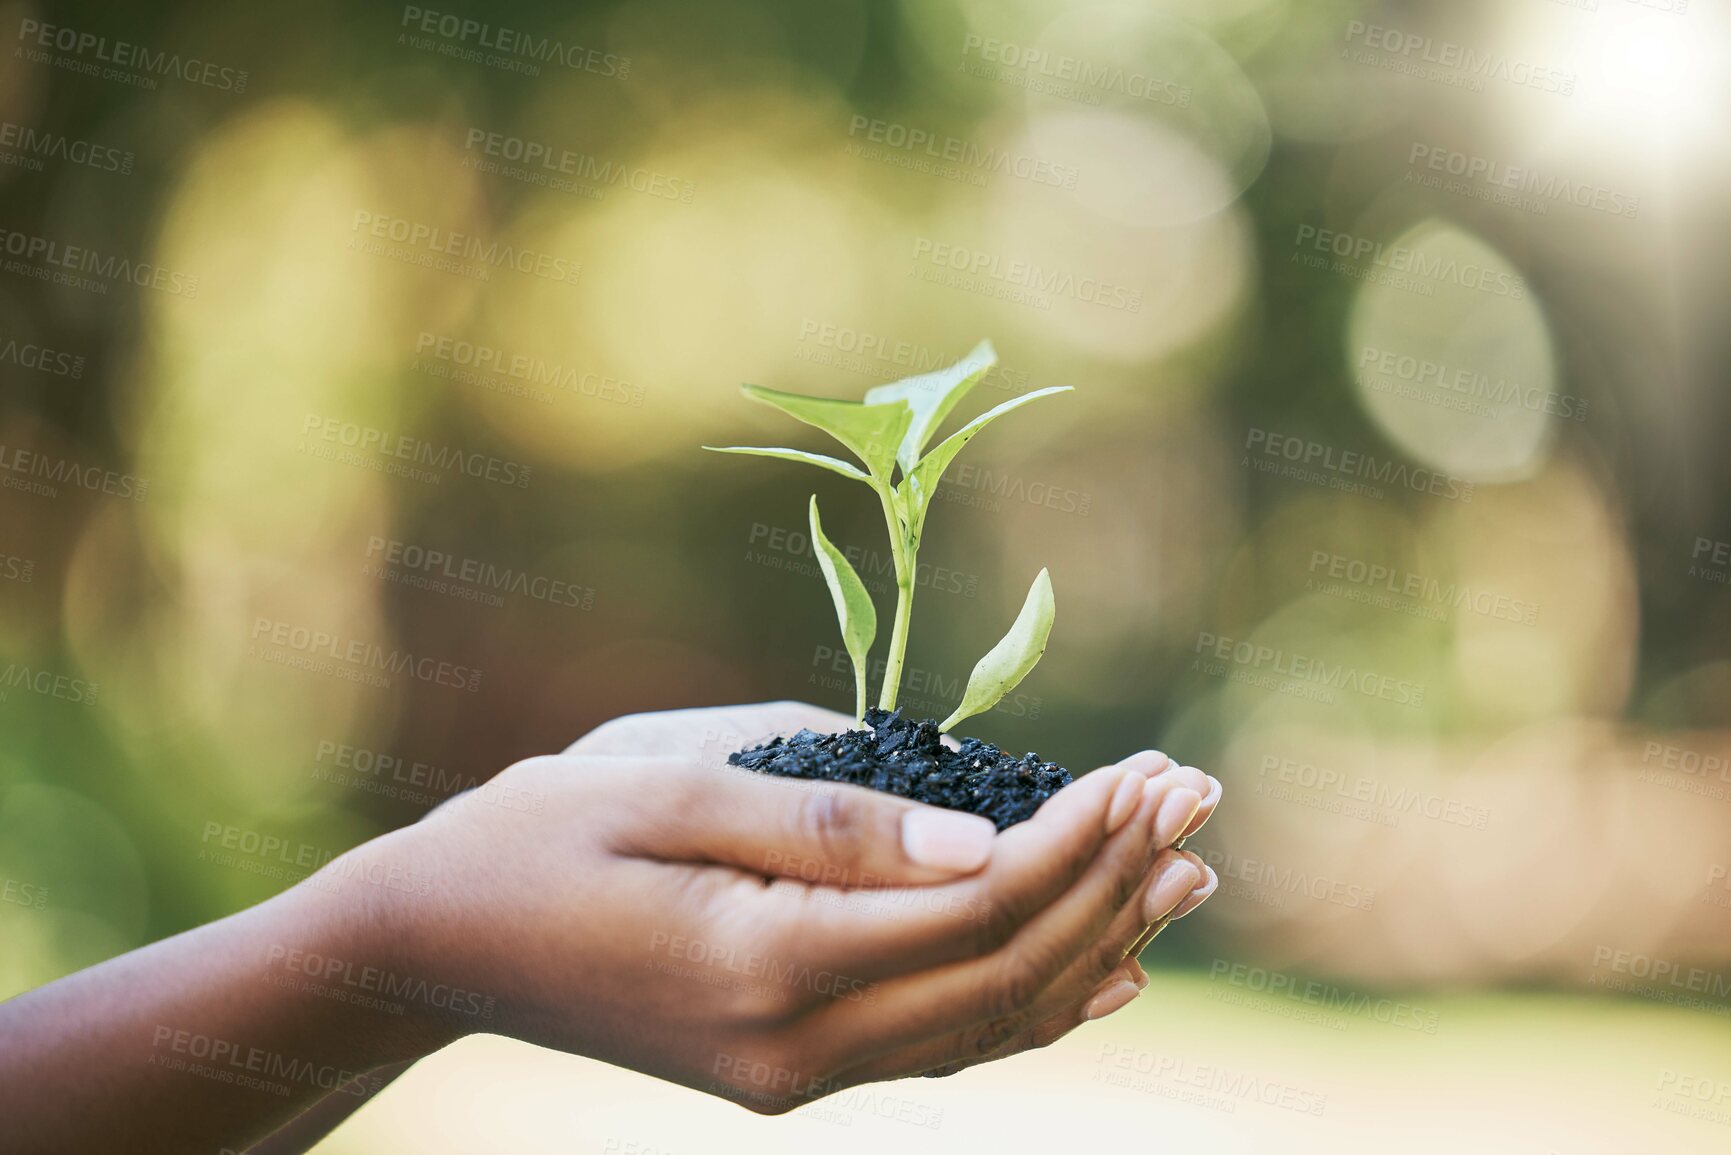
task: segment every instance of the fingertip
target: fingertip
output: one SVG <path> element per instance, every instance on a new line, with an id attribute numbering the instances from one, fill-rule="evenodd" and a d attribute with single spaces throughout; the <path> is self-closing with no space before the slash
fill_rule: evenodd
<path id="1" fill-rule="evenodd" d="M 997 830 L 990 820 L 978 815 L 928 806 L 914 806 L 903 813 L 901 825 L 902 846 L 907 858 L 917 865 L 958 874 L 970 874 L 982 869 L 990 858 Z"/>
<path id="2" fill-rule="evenodd" d="M 1196 812 L 1180 834 L 1179 843 L 1197 833 L 1211 818 L 1223 795 L 1223 784 L 1211 775 L 1203 775 L 1208 787 Z"/>
<path id="3" fill-rule="evenodd" d="M 1146 778 L 1150 778 L 1162 773 L 1176 763 L 1167 755 L 1159 751 L 1149 749 L 1132 754 L 1115 765 Z"/>
<path id="4" fill-rule="evenodd" d="M 1160 845 L 1169 845 L 1183 833 L 1201 806 L 1203 796 L 1188 787 L 1180 787 L 1169 791 L 1161 802 L 1155 822 L 1155 840 Z"/>
<path id="5" fill-rule="evenodd" d="M 1145 791 L 1145 780 L 1138 773 L 1126 771 L 1113 792 L 1108 807 L 1105 830 L 1108 836 L 1117 832 L 1132 816 Z"/>
<path id="6" fill-rule="evenodd" d="M 1082 1018 L 1086 1021 L 1094 1021 L 1105 1017 L 1127 1006 L 1139 996 L 1141 989 L 1133 981 L 1122 980 L 1112 984 L 1091 999 L 1082 1012 Z"/>

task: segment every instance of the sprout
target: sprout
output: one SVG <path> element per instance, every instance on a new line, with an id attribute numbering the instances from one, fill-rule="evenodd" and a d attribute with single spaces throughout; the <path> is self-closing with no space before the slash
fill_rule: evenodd
<path id="1" fill-rule="evenodd" d="M 744 394 L 826 432 L 851 452 L 864 468 L 838 458 L 788 448 L 707 447 L 715 451 L 763 456 L 815 465 L 869 486 L 880 500 L 890 540 L 897 591 L 896 609 L 878 706 L 888 711 L 896 707 L 908 637 L 919 549 L 930 504 L 947 467 L 974 436 L 996 418 L 1043 396 L 1070 391 L 1069 387 L 1044 388 L 1007 401 L 974 418 L 926 453 L 926 444 L 959 401 L 997 362 L 990 341 L 983 341 L 965 358 L 952 367 L 870 389 L 862 402 L 815 398 L 746 384 Z M 976 664 L 959 705 L 942 724 L 943 729 L 992 708 L 1030 672 L 1045 650 L 1055 612 L 1049 572 L 1042 568 L 1009 632 Z M 823 533 L 815 494 L 810 500 L 810 525 L 814 549 L 830 592 L 855 676 L 857 720 L 863 720 L 867 698 L 867 659 L 877 633 L 876 612 L 859 574 Z"/>

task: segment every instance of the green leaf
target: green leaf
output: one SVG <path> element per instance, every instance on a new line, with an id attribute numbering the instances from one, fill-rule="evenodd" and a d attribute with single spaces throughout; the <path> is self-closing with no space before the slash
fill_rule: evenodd
<path id="1" fill-rule="evenodd" d="M 746 396 L 772 406 L 793 417 L 828 433 L 858 456 L 872 474 L 887 480 L 893 471 L 897 451 L 913 418 L 913 410 L 906 404 L 866 405 L 860 402 L 811 397 L 746 384 L 742 389 Z"/>
<path id="2" fill-rule="evenodd" d="M 1035 579 L 1023 606 L 1008 633 L 978 662 L 971 675 L 960 705 L 939 727 L 947 732 L 959 721 L 991 709 L 1030 672 L 1044 653 L 1054 619 L 1055 605 L 1048 571 L 1043 568 Z"/>
<path id="3" fill-rule="evenodd" d="M 944 472 L 963 447 L 983 428 L 998 417 L 1041 397 L 1072 391 L 1072 386 L 1039 389 L 1002 403 L 975 418 L 947 438 L 919 461 L 913 470 L 905 475 L 898 487 L 898 493 L 907 511 L 916 536 L 923 525 L 925 512 Z"/>
<path id="4" fill-rule="evenodd" d="M 821 526 L 816 495 L 810 500 L 810 529 L 815 551 L 837 614 L 845 646 L 853 665 L 856 682 L 856 720 L 863 720 L 867 689 L 867 659 L 877 628 L 875 608 L 861 579 L 843 553 L 834 546 L 824 534 Z"/>
<path id="5" fill-rule="evenodd" d="M 872 388 L 864 395 L 867 406 L 906 400 L 913 412 L 912 422 L 899 447 L 897 458 L 904 474 L 910 473 L 933 433 L 957 404 L 998 362 L 990 340 L 982 340 L 963 360 L 945 369 Z"/>
<path id="6" fill-rule="evenodd" d="M 706 450 L 725 453 L 762 456 L 811 464 L 827 469 L 853 479 L 870 483 L 868 475 L 850 463 L 833 457 L 786 448 L 744 447 L 725 447 L 703 446 Z"/>

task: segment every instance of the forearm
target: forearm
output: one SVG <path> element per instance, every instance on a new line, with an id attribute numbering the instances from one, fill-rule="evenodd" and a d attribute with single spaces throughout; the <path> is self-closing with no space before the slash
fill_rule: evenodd
<path id="1" fill-rule="evenodd" d="M 76 1150 L 127 1151 L 246 1149 L 328 1094 L 366 1094 L 372 1080 L 356 1077 L 424 1054 L 448 1039 L 419 1016 L 364 1009 L 316 988 L 281 964 L 295 952 L 375 966 L 380 897 L 364 884 L 324 889 L 315 878 L 247 911 L 125 955 L 0 1005 L 0 1118 L 7 1119 L 9 1149 L 21 1153 Z"/>

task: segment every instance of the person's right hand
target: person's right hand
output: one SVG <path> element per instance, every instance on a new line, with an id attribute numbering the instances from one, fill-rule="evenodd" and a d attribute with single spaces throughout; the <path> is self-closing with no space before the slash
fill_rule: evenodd
<path id="1" fill-rule="evenodd" d="M 496 1018 L 487 1024 L 450 1017 L 435 1025 L 441 1039 L 485 1028 L 655 1074 L 767 1111 L 781 1111 L 859 1082 L 952 1069 L 1048 1041 L 1133 997 L 1140 973 L 1125 956 L 1152 927 L 1185 912 L 1213 889 L 1205 866 L 1169 845 L 1205 818 L 1219 784 L 1146 752 L 1084 777 L 1049 800 L 1031 820 L 996 836 L 987 821 L 854 787 L 789 781 L 697 765 L 695 758 L 580 754 L 530 759 L 503 772 L 488 791 L 452 801 L 422 822 L 361 848 L 426 885 L 427 898 L 382 891 L 369 912 L 387 968 L 496 998 Z M 733 708 L 728 719 L 748 729 L 791 711 L 783 706 Z M 544 799 L 539 814 L 490 803 L 489 798 Z"/>

